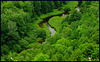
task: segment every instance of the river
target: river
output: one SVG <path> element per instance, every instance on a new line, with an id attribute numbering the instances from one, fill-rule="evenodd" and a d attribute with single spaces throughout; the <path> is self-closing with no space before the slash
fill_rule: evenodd
<path id="1" fill-rule="evenodd" d="M 37 24 L 42 28 L 43 28 L 43 23 L 45 23 L 48 27 L 51 33 L 51 37 L 52 36 L 56 33 L 56 30 L 48 24 L 49 19 L 55 16 L 59 16 L 66 17 L 67 14 L 71 14 L 68 12 L 63 12 L 62 14 L 54 15 L 51 16 L 43 19 L 43 21 Z M 78 4 L 78 5 L 75 9 L 78 11 L 80 11 L 80 8 L 79 8 L 82 3 L 81 0 Z M 47 44 L 46 43 L 47 38 L 43 39 L 39 41 L 42 41 L 43 44 Z M 59 9 L 57 10 L 59 11 L 63 8 Z M 16 53 L 20 53 L 22 50 L 19 52 Z M 49 38 L 50 38 L 50 37 L 49 36 Z"/>
<path id="2" fill-rule="evenodd" d="M 48 24 L 49 19 L 55 16 L 59 16 L 66 17 L 67 14 L 71 14 L 67 12 L 64 12 L 64 13 L 57 15 L 51 16 L 44 19 L 43 18 L 43 22 L 40 22 L 39 26 L 42 28 L 43 28 L 42 24 L 45 23 L 48 27 L 51 33 L 51 36 L 53 36 L 56 32 L 57 31 Z M 80 9 L 78 5 L 75 9 L 78 11 L 80 11 Z M 47 39 L 43 40 L 43 44 L 44 44 L 46 40 Z"/>

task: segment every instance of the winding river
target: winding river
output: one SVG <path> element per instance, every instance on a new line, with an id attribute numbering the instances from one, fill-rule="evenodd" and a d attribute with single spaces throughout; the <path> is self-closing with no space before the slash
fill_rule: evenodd
<path id="1" fill-rule="evenodd" d="M 49 25 L 48 22 L 45 22 L 45 23 L 48 27 L 51 33 L 51 37 L 52 36 L 55 34 L 56 30 Z"/>
<path id="2" fill-rule="evenodd" d="M 59 16 L 66 17 L 67 14 L 71 14 L 68 12 L 64 12 L 62 13 L 57 15 L 53 15 L 49 17 L 43 19 L 43 21 L 37 24 L 42 28 L 43 28 L 43 23 L 45 23 L 48 27 L 51 33 L 51 37 L 52 36 L 56 33 L 56 30 L 48 24 L 49 19 L 55 16 Z M 82 1 L 80 1 L 79 0 L 78 5 L 75 9 L 79 11 L 81 10 L 79 8 L 82 3 Z M 39 44 L 40 43 L 41 43 L 45 44 L 46 42 L 46 40 L 47 38 L 40 40 Z M 59 9 L 57 10 L 59 11 L 63 9 L 61 8 Z M 19 53 L 23 50 L 20 51 L 16 53 Z"/>
<path id="3" fill-rule="evenodd" d="M 56 30 L 48 24 L 49 19 L 55 16 L 59 16 L 66 17 L 67 14 L 71 14 L 68 12 L 64 12 L 62 13 L 57 15 L 53 15 L 49 17 L 43 19 L 43 21 L 38 24 L 42 29 L 43 27 L 43 23 L 45 23 L 48 27 L 51 33 L 51 37 L 52 36 L 56 33 Z M 82 2 L 83 1 L 79 1 L 78 4 L 78 6 L 74 8 L 78 11 L 80 11 L 80 8 L 79 8 Z M 44 45 L 46 39 L 42 39 L 41 43 L 42 41 Z M 59 9 L 57 10 L 59 11 L 63 8 Z"/>

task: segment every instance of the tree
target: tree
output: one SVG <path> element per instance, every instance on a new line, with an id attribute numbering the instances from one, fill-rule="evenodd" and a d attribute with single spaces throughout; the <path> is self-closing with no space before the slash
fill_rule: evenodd
<path id="1" fill-rule="evenodd" d="M 50 49 L 48 50 L 46 50 L 46 54 L 51 57 L 50 58 L 50 60 L 55 53 L 55 49 L 50 47 Z"/>
<path id="2" fill-rule="evenodd" d="M 86 13 L 88 13 L 89 16 L 92 16 L 93 14 L 97 16 L 97 14 L 99 10 L 99 8 L 95 6 L 92 6 L 90 8 L 87 8 Z M 95 8 L 93 9 L 93 8 Z M 94 10 L 94 9 L 96 9 Z"/>
<path id="3" fill-rule="evenodd" d="M 65 37 L 65 38 L 70 36 L 72 31 L 73 30 L 68 27 L 64 27 L 62 31 L 62 34 L 61 35 Z"/>
<path id="4" fill-rule="evenodd" d="M 55 44 L 57 41 L 58 40 L 60 39 L 60 35 L 59 34 L 55 34 L 55 35 L 48 39 L 47 38 L 47 43 L 51 44 Z"/>
<path id="5" fill-rule="evenodd" d="M 70 11 L 71 9 L 69 7 L 65 7 L 64 10 L 66 12 Z"/>
<path id="6" fill-rule="evenodd" d="M 58 8 L 60 7 L 60 1 L 53 1 L 57 9 Z"/>
<path id="7" fill-rule="evenodd" d="M 51 61 L 58 61 L 58 59 L 56 55 L 57 54 L 54 54 L 51 59 Z"/>
<path id="8" fill-rule="evenodd" d="M 44 15 L 45 14 L 49 12 L 49 7 L 50 9 L 49 3 L 48 5 L 47 1 L 41 1 L 41 9 L 42 7 L 41 11 Z"/>
<path id="9" fill-rule="evenodd" d="M 15 44 L 14 46 L 13 44 L 12 50 L 15 52 L 19 52 L 21 50 L 21 46 L 17 44 Z"/>
<path id="10" fill-rule="evenodd" d="M 78 39 L 79 37 L 79 31 L 77 30 L 73 30 L 71 33 L 71 37 L 69 38 L 74 39 Z"/>
<path id="11" fill-rule="evenodd" d="M 60 8 L 63 4 L 63 1 L 60 1 Z"/>
<path id="12" fill-rule="evenodd" d="M 91 5 L 91 1 L 86 1 L 84 2 L 88 5 Z"/>
<path id="13" fill-rule="evenodd" d="M 69 25 L 68 24 L 68 20 L 69 16 L 68 14 L 62 22 L 63 25 L 62 26 L 62 27 L 65 26 Z"/>
<path id="14" fill-rule="evenodd" d="M 91 1 L 85 1 L 83 2 L 82 2 L 80 11 L 83 13 L 85 13 L 88 7 L 89 8 L 91 4 Z"/>
<path id="15" fill-rule="evenodd" d="M 5 44 L 1 46 L 1 55 L 6 54 L 8 54 L 9 50 L 9 47 Z"/>
<path id="16" fill-rule="evenodd" d="M 33 58 L 32 54 L 27 52 L 25 57 L 25 61 L 29 61 L 32 60 L 32 56 Z"/>
<path id="17" fill-rule="evenodd" d="M 41 6 L 41 2 L 39 1 L 32 1 L 32 5 L 33 4 L 36 15 L 40 16 L 41 14 L 40 10 L 42 9 Z"/>
<path id="18" fill-rule="evenodd" d="M 42 38 L 46 38 L 46 34 L 45 30 L 41 29 L 40 29 L 37 31 L 38 37 Z"/>
<path id="19" fill-rule="evenodd" d="M 63 61 L 68 61 L 69 56 L 70 57 L 68 53 L 66 52 L 64 55 L 63 59 L 62 57 Z"/>
<path id="20" fill-rule="evenodd" d="M 34 59 L 34 61 L 49 61 L 50 60 L 48 55 L 41 53 L 40 53 L 36 55 Z"/>
<path id="21" fill-rule="evenodd" d="M 48 5 L 49 3 L 50 9 L 49 7 L 49 12 L 52 12 L 55 7 L 55 5 L 53 1 L 47 1 Z"/>
<path id="22" fill-rule="evenodd" d="M 8 38 L 7 32 L 8 34 L 8 30 L 7 26 L 8 28 L 7 23 L 7 16 L 5 14 L 1 14 L 1 34 L 2 32 L 1 37 L 1 44 L 4 44 Z"/>
<path id="23" fill-rule="evenodd" d="M 97 59 L 99 56 L 98 52 L 99 54 L 99 45 L 96 45 L 94 49 L 94 50 L 91 51 L 91 56 L 92 58 L 97 60 Z"/>
<path id="24" fill-rule="evenodd" d="M 18 60 L 19 62 L 19 57 L 18 59 L 19 55 L 15 52 L 12 53 L 10 52 L 7 58 L 8 61 L 17 61 Z"/>
<path id="25" fill-rule="evenodd" d="M 89 42 L 88 37 L 84 35 L 83 35 L 79 38 L 78 42 L 81 44 L 85 44 L 83 43 Z"/>
<path id="26" fill-rule="evenodd" d="M 80 49 L 76 49 L 72 54 L 70 57 L 69 59 L 68 57 L 68 61 L 81 61 L 83 59 L 83 55 L 81 50 Z"/>
<path id="27" fill-rule="evenodd" d="M 51 60 L 56 61 L 62 61 L 63 55 L 58 52 L 55 52 L 57 53 L 53 55 L 51 59 Z"/>
<path id="28" fill-rule="evenodd" d="M 85 57 L 89 56 L 87 57 L 91 56 L 91 51 L 94 50 L 95 44 L 86 42 L 85 43 L 80 45 L 79 48 L 81 51 L 82 49 L 82 54 L 84 54 L 84 58 Z"/>
<path id="29" fill-rule="evenodd" d="M 63 1 L 62 0 L 63 4 L 67 4 L 67 1 Z"/>
<path id="30" fill-rule="evenodd" d="M 43 54 L 46 54 L 48 49 L 49 51 L 51 47 L 51 45 L 49 44 L 45 44 L 47 45 L 43 46 L 43 51 L 42 49 Z M 53 50 L 54 50 L 54 49 L 53 48 Z"/>
<path id="31" fill-rule="evenodd" d="M 21 47 L 22 49 L 26 48 L 29 43 L 24 39 L 22 39 L 18 41 L 18 43 Z"/>
<path id="32" fill-rule="evenodd" d="M 10 38 L 12 40 L 7 41 L 6 44 L 8 45 L 10 50 L 13 50 L 13 47 L 12 46 L 18 43 L 17 41 L 13 40 Z"/>
<path id="33" fill-rule="evenodd" d="M 81 43 L 77 40 L 76 39 L 72 39 L 74 40 L 71 40 L 70 44 L 73 48 L 73 50 L 77 49 Z"/>
<path id="34" fill-rule="evenodd" d="M 63 37 L 55 43 L 60 44 L 67 46 L 70 46 L 70 41 L 67 39 Z M 63 41 L 63 42 L 62 43 L 62 41 Z"/>
<path id="35" fill-rule="evenodd" d="M 92 39 L 90 40 L 94 42 L 95 40 L 95 43 L 99 44 L 99 31 L 96 31 L 93 35 L 91 32 L 92 36 L 90 39 Z"/>
<path id="36" fill-rule="evenodd" d="M 80 20 L 82 16 L 81 12 L 78 12 L 76 9 L 72 11 L 70 16 L 69 17 L 68 22 L 69 20 L 69 24 L 70 23 L 74 21 Z"/>
<path id="37" fill-rule="evenodd" d="M 10 21 L 8 21 L 8 33 L 9 37 L 12 37 L 12 39 L 17 40 L 21 39 L 20 38 L 19 33 L 18 35 L 17 29 L 16 22 Z"/>
<path id="38" fill-rule="evenodd" d="M 13 1 L 15 7 L 16 5 L 17 8 L 21 8 L 20 2 L 23 2 L 21 1 Z"/>

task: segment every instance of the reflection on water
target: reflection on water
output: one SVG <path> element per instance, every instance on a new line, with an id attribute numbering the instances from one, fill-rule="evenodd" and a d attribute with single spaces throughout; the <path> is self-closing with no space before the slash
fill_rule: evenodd
<path id="1" fill-rule="evenodd" d="M 53 36 L 55 34 L 56 30 L 50 26 L 46 21 L 45 23 L 48 27 L 51 32 L 51 36 Z"/>
<path id="2" fill-rule="evenodd" d="M 75 8 L 77 11 L 80 11 L 79 6 Z"/>

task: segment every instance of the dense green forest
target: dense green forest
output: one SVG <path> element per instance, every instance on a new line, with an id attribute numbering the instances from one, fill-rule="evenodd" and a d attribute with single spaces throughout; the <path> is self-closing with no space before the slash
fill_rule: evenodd
<path id="1" fill-rule="evenodd" d="M 1 1 L 1 61 L 99 61 L 99 1 Z M 44 22 L 44 21 L 48 22 L 49 25 L 56 30 L 55 34 L 52 36 L 51 37 L 51 32 L 49 28 Z M 67 12 L 66 16 L 62 17 L 64 12 Z M 80 11 L 77 10 L 76 7 L 79 7 Z M 61 16 L 58 15 L 61 14 Z M 49 20 L 48 18 L 49 16 Z"/>

